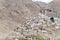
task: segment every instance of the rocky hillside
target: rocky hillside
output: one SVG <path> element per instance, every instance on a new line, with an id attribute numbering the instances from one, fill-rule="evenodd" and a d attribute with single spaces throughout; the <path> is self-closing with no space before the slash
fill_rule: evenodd
<path id="1" fill-rule="evenodd" d="M 0 0 L 0 38 L 4 38 L 8 36 L 8 34 L 9 34 L 14 31 L 15 28 L 16 29 L 17 27 L 21 27 L 21 25 L 24 25 L 25 22 L 32 17 L 36 16 L 38 14 L 39 14 L 41 9 L 45 9 L 46 5 L 45 3 L 34 3 L 34 2 L 32 2 L 32 0 L 18 0 L 18 1 L 17 0 Z M 47 16 L 51 17 L 51 16 L 54 16 L 54 17 L 60 17 L 60 10 L 59 7 L 56 7 L 59 6 L 57 5 L 58 2 L 57 3 L 54 2 L 54 3 L 53 2 L 49 4 L 49 6 L 47 7 L 47 9 L 51 9 L 52 10 L 52 12 L 49 12 L 48 11 L 46 13 Z M 52 5 L 54 5 L 52 6 Z M 57 5 L 57 6 L 56 5 Z M 43 14 L 43 13 L 42 13 Z M 57 14 L 57 15 L 56 15 Z"/>
<path id="2" fill-rule="evenodd" d="M 11 40 L 15 38 L 15 39 L 18 38 L 26 38 L 31 40 L 32 39 L 36 37 L 42 37 L 46 40 L 57 40 L 60 36 L 60 19 L 58 18 L 54 18 L 54 22 L 53 22 L 49 19 L 51 18 L 47 16 L 40 13 L 39 14 L 35 16 L 28 19 L 27 20 L 23 25 L 20 25 L 20 27 L 15 28 L 14 31 L 13 31 L 10 33 L 9 34 L 7 37 L 8 38 Z M 48 35 L 49 35 L 49 36 L 48 37 Z"/>

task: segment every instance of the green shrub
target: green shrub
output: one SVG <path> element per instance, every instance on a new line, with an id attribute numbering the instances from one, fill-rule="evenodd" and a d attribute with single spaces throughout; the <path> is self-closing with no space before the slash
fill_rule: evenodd
<path id="1" fill-rule="evenodd" d="M 18 40 L 29 40 L 26 38 L 18 38 Z"/>
<path id="2" fill-rule="evenodd" d="M 45 39 L 41 37 L 37 37 L 36 40 L 45 40 Z"/>
<path id="3" fill-rule="evenodd" d="M 60 40 L 60 38 L 56 39 L 59 40 Z"/>
<path id="4" fill-rule="evenodd" d="M 46 40 L 44 38 L 40 37 L 36 37 L 35 40 Z M 26 38 L 18 38 L 18 40 L 29 40 Z"/>

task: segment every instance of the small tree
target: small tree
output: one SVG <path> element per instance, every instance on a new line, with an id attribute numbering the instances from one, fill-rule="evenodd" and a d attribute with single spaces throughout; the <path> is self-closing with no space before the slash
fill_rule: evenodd
<path id="1" fill-rule="evenodd" d="M 55 22 L 54 17 L 52 17 L 49 19 L 53 22 Z"/>

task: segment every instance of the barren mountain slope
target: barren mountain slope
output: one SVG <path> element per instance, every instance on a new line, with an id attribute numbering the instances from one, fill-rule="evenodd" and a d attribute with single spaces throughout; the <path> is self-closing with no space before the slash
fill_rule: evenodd
<path id="1" fill-rule="evenodd" d="M 38 4 L 31 1 L 31 0 L 19 0 L 17 1 L 17 0 L 0 0 L 0 34 L 1 35 L 0 38 L 3 38 L 3 36 L 6 37 L 11 32 L 14 30 L 14 28 L 18 27 L 18 25 L 23 25 L 24 23 L 29 17 L 32 17 L 39 13 L 42 6 L 46 6 L 46 4 L 43 3 L 42 4 L 40 3 L 41 5 L 39 5 L 39 3 Z M 48 16 L 51 16 L 51 14 L 48 14 Z M 60 11 L 57 12 L 60 13 Z M 54 13 L 53 11 L 52 13 Z M 46 12 L 49 13 L 49 12 Z M 54 14 L 52 15 L 53 16 Z M 59 15 L 60 16 L 60 14 Z M 43 4 L 43 5 L 42 5 Z M 51 5 L 51 4 L 50 4 Z M 52 8 L 53 8 L 53 7 Z M 58 9 L 57 9 L 58 10 Z M 19 27 L 20 27 L 20 26 Z"/>
<path id="2" fill-rule="evenodd" d="M 32 5 L 31 4 L 32 8 L 35 7 L 33 6 L 34 5 L 34 3 L 32 3 L 32 1 L 31 2 L 26 0 L 18 0 L 18 1 L 17 0 L 0 0 L 0 34 L 1 35 L 0 38 L 3 38 L 3 36 L 7 36 L 8 34 L 9 33 L 14 30 L 14 28 L 18 27 L 18 25 L 23 24 L 26 21 L 27 18 L 29 18 L 30 16 L 33 16 L 35 12 L 33 12 L 34 10 L 32 11 L 28 7 L 26 7 L 26 5 L 23 3 L 26 2 L 29 5 L 28 3 L 32 3 Z M 26 1 L 27 1 L 27 2 Z M 36 10 L 36 9 L 35 10 Z"/>

